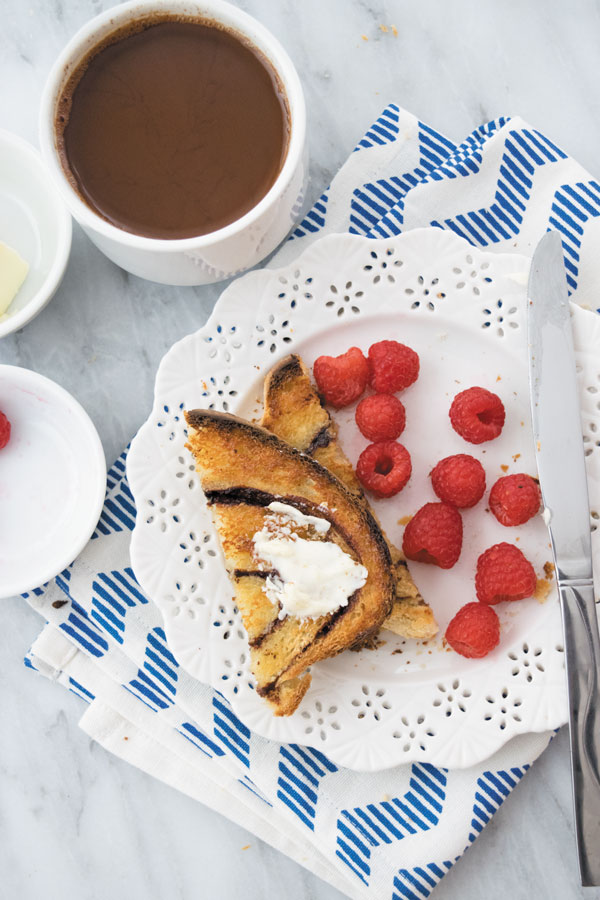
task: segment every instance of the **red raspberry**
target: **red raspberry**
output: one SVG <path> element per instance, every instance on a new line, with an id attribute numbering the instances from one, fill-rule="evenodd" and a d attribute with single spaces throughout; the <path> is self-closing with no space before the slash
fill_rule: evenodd
<path id="1" fill-rule="evenodd" d="M 378 442 L 390 440 L 394 440 L 399 437 L 405 427 L 406 417 L 404 405 L 394 396 L 390 394 L 375 394 L 362 399 L 358 405 L 355 414 L 356 424 L 363 435 L 371 441 Z"/>
<path id="2" fill-rule="evenodd" d="M 0 412 L 0 449 L 3 449 L 8 443 L 10 439 L 11 431 L 11 425 L 5 414 L 2 412 Z"/>
<path id="3" fill-rule="evenodd" d="M 409 480 L 412 470 L 411 457 L 404 446 L 394 441 L 385 441 L 371 444 L 360 455 L 356 469 L 357 475 L 363 486 L 380 497 L 389 497 L 401 491 Z"/>
<path id="4" fill-rule="evenodd" d="M 489 498 L 489 506 L 492 512 L 500 523 L 505 526 L 514 526 L 523 524 L 538 513 L 541 505 L 541 492 L 538 484 L 529 474 L 515 474 L 499 478 L 492 487 Z"/>
<path id="5" fill-rule="evenodd" d="M 481 499 L 485 491 L 485 472 L 480 462 L 472 456 L 465 454 L 457 454 L 443 459 L 435 466 L 431 474 L 433 490 L 440 499 L 459 508 L 468 508 L 477 504 Z"/>
<path id="6" fill-rule="evenodd" d="M 420 366 L 418 354 L 409 347 L 394 340 L 383 340 L 372 345 L 368 352 L 369 374 L 369 383 L 374 390 L 380 393 L 394 393 L 405 389 L 417 380 Z"/>
<path id="7" fill-rule="evenodd" d="M 533 595 L 536 589 L 536 576 L 533 567 L 523 554 L 516 546 L 503 542 L 491 547 L 481 554 L 477 562 L 475 585 L 477 597 L 483 604 L 495 604 L 505 601 L 516 601 Z"/>
<path id="8" fill-rule="evenodd" d="M 500 638 L 500 624 L 497 614 L 491 607 L 475 602 L 470 602 L 461 608 L 450 622 L 445 633 L 446 642 L 459 654 L 468 658 L 482 658 L 498 645 Z"/>
<path id="9" fill-rule="evenodd" d="M 468 442 L 476 444 L 495 439 L 501 433 L 505 419 L 505 410 L 501 400 L 497 395 L 481 387 L 473 387 L 459 393 L 453 400 L 449 413 L 452 425 L 455 431 Z"/>
<path id="10" fill-rule="evenodd" d="M 358 347 L 352 347 L 347 352 L 336 357 L 322 356 L 315 361 L 313 371 L 318 387 L 326 402 L 337 408 L 348 405 L 360 397 L 364 391 L 367 383 L 369 370 L 367 361 Z"/>
<path id="11" fill-rule="evenodd" d="M 461 515 L 455 507 L 443 502 L 431 502 L 424 505 L 407 524 L 403 539 L 403 550 L 408 559 L 436 565 L 444 569 L 449 569 L 458 561 L 462 547 L 463 526 Z"/>

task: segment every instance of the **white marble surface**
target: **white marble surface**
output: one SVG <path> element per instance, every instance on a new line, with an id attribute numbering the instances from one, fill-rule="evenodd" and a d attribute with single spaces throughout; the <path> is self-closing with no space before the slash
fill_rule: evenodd
<path id="1" fill-rule="evenodd" d="M 597 84 L 600 8 L 593 0 L 503 0 L 427 0 L 301 0 L 244 0 L 239 5 L 261 19 L 284 43 L 299 68 L 309 104 L 313 199 L 318 195 L 367 125 L 387 102 L 395 100 L 457 140 L 488 117 L 519 112 L 596 174 L 600 174 L 600 94 Z M 0 649 L 0 899 L 77 896 L 83 900 L 191 900 L 198 897 L 259 899 L 265 896 L 330 900 L 341 895 L 228 821 L 108 755 L 76 728 L 83 702 L 22 668 L 22 656 L 38 633 L 39 619 L 18 599 L 1 603 Z M 63 285 L 49 307 L 21 332 L 0 342 L 0 362 L 27 366 L 56 379 L 83 403 L 98 427 L 109 460 L 118 455 L 149 410 L 154 372 L 161 356 L 174 340 L 203 324 L 221 288 L 167 288 L 129 277 L 106 260 L 76 228 L 71 259 Z M 437 900 L 515 898 L 600 898 L 600 889 L 582 890 L 578 885 L 572 822 L 567 734 L 559 735 L 465 857 L 436 890 Z M 59 49 L 82 23 L 111 3 L 98 0 L 3 0 L 0 46 L 0 126 L 36 142 L 37 109 L 44 78 Z M 398 27 L 398 36 L 380 31 L 380 24 Z"/>

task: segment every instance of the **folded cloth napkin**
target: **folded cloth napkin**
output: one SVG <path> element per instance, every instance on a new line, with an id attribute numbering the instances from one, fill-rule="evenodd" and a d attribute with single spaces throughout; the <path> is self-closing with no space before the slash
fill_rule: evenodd
<path id="1" fill-rule="evenodd" d="M 129 540 L 136 512 L 125 474 L 126 450 L 109 472 L 107 500 L 94 536 L 78 560 L 45 588 L 33 591 L 25 598 L 47 621 L 25 664 L 80 695 L 89 705 L 80 722 L 85 732 L 115 754 L 238 822 L 353 898 L 425 898 L 476 837 L 550 740 L 550 733 L 515 738 L 485 763 L 467 770 L 449 771 L 418 762 L 379 773 L 360 774 L 338 768 L 318 750 L 268 741 L 250 732 L 218 692 L 193 680 L 180 668 L 167 645 L 159 612 L 137 585 L 129 561 Z M 387 107 L 361 140 L 353 154 L 271 264 L 283 264 L 298 254 L 309 242 L 329 232 L 349 231 L 378 239 L 418 226 L 432 225 L 453 230 L 478 246 L 528 253 L 549 226 L 561 231 L 571 297 L 584 305 L 593 304 L 597 280 L 594 230 L 600 226 L 600 185 L 547 138 L 518 119 L 499 119 L 478 128 L 458 145 L 393 104 Z"/>

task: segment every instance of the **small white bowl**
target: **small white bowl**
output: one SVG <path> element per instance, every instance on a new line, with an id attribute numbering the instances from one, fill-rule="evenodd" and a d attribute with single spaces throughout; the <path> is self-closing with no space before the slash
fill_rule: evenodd
<path id="1" fill-rule="evenodd" d="M 106 465 L 103 449 L 96 429 L 81 405 L 64 389 L 49 379 L 28 369 L 0 364 L 0 407 L 11 423 L 11 439 L 0 453 L 0 598 L 10 597 L 43 585 L 69 565 L 78 555 L 91 537 L 102 510 L 106 488 Z"/>
<path id="2" fill-rule="evenodd" d="M 0 322 L 0 338 L 21 328 L 37 315 L 52 298 L 62 279 L 70 253 L 72 233 L 71 217 L 38 152 L 26 141 L 4 130 L 0 130 L 0 240 L 19 252 L 29 265 L 28 275 L 8 311 L 8 317 Z"/>

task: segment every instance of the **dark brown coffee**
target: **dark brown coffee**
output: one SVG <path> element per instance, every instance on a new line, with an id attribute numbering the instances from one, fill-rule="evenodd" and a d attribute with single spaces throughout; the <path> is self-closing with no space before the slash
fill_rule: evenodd
<path id="1" fill-rule="evenodd" d="M 271 64 L 245 39 L 206 20 L 155 16 L 133 22 L 113 33 L 88 54 L 71 76 L 56 106 L 56 137 L 62 165 L 73 186 L 88 205 L 109 222 L 126 231 L 153 238 L 178 239 L 210 233 L 238 219 L 258 203 L 277 179 L 286 155 L 289 132 L 289 112 L 286 97 Z"/>

